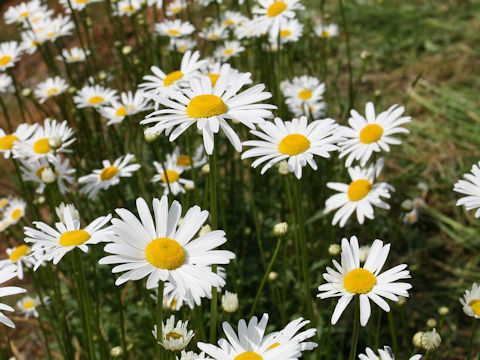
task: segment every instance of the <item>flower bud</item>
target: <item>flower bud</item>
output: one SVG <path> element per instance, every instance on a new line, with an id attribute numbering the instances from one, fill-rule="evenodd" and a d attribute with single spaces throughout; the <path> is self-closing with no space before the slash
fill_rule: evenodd
<path id="1" fill-rule="evenodd" d="M 24 88 L 21 92 L 21 95 L 26 98 L 30 97 L 32 93 L 32 90 L 28 88 Z"/>
<path id="2" fill-rule="evenodd" d="M 284 175 L 288 175 L 290 172 L 288 168 L 288 162 L 286 160 L 282 160 L 284 161 L 279 162 L 278 169 L 279 174 Z"/>
<path id="3" fill-rule="evenodd" d="M 132 47 L 129 45 L 127 45 L 123 47 L 122 50 L 122 54 L 125 55 L 129 55 L 132 51 Z"/>
<path id="4" fill-rule="evenodd" d="M 426 323 L 427 327 L 432 328 L 436 327 L 437 325 L 437 321 L 435 319 L 431 318 L 429 318 Z"/>
<path id="5" fill-rule="evenodd" d="M 406 303 L 407 299 L 406 297 L 402 296 L 398 296 L 398 298 L 397 302 L 396 302 L 398 306 L 402 306 Z"/>
<path id="6" fill-rule="evenodd" d="M 207 225 L 202 226 L 200 230 L 199 231 L 199 236 L 202 236 L 212 231 L 211 226 L 207 224 Z"/>
<path id="7" fill-rule="evenodd" d="M 336 256 L 340 254 L 341 250 L 341 246 L 338 244 L 331 244 L 328 249 L 329 254 L 332 256 Z"/>
<path id="8" fill-rule="evenodd" d="M 49 147 L 55 150 L 61 147 L 63 143 L 62 138 L 58 135 L 60 134 L 54 134 L 53 136 L 49 137 L 48 142 Z"/>
<path id="9" fill-rule="evenodd" d="M 268 274 L 268 279 L 271 281 L 273 281 L 277 280 L 279 275 L 278 274 L 277 272 L 273 271 L 272 271 Z"/>
<path id="10" fill-rule="evenodd" d="M 238 300 L 238 295 L 235 293 L 231 293 L 233 292 L 226 291 L 221 300 L 221 304 L 223 311 L 227 312 L 228 313 L 233 313 L 238 310 L 239 305 Z"/>
<path id="11" fill-rule="evenodd" d="M 289 228 L 287 223 L 285 222 L 280 222 L 282 223 L 277 223 L 273 228 L 273 232 L 275 236 L 280 237 L 285 236 L 288 232 Z"/>
<path id="12" fill-rule="evenodd" d="M 151 143 L 155 141 L 158 137 L 158 134 L 155 133 L 147 130 L 144 133 L 144 138 L 147 143 Z"/>
<path id="13" fill-rule="evenodd" d="M 210 168 L 209 164 L 206 164 L 201 168 L 201 172 L 206 175 L 207 174 L 211 173 L 210 172 Z"/>
<path id="14" fill-rule="evenodd" d="M 123 350 L 121 346 L 115 346 L 117 347 L 113 347 L 110 352 L 110 356 L 113 358 L 117 358 L 122 356 L 123 354 Z"/>
<path id="15" fill-rule="evenodd" d="M 50 167 L 46 167 L 46 168 L 42 170 L 41 175 L 41 180 L 46 184 L 50 184 L 56 181 L 56 176 L 54 172 Z"/>
<path id="16" fill-rule="evenodd" d="M 78 211 L 73 204 L 66 204 L 62 202 L 59 206 L 55 208 L 55 211 L 57 215 L 61 222 L 65 222 L 64 216 L 64 212 L 66 208 L 69 208 L 73 220 L 80 220 L 80 216 Z"/>
<path id="17" fill-rule="evenodd" d="M 416 333 L 415 333 L 412 340 L 413 345 L 417 348 L 419 348 L 423 347 L 422 344 L 422 339 L 424 332 L 420 331 Z"/>
<path id="18" fill-rule="evenodd" d="M 436 329 L 431 330 L 433 331 L 426 332 L 423 334 L 421 342 L 423 348 L 428 351 L 433 350 L 434 350 L 439 347 L 441 343 L 441 339 L 440 335 L 436 332 Z"/>
<path id="19" fill-rule="evenodd" d="M 438 311 L 439 315 L 444 316 L 448 315 L 450 311 L 448 307 L 444 306 L 443 306 L 438 309 Z"/>
<path id="20" fill-rule="evenodd" d="M 411 199 L 407 199 L 402 202 L 401 205 L 402 210 L 407 211 L 411 211 L 413 208 L 413 201 Z"/>

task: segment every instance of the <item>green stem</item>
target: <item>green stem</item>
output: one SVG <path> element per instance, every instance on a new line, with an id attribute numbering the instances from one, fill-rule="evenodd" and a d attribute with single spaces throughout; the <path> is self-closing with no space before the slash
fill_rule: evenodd
<path id="1" fill-rule="evenodd" d="M 398 344 L 396 335 L 395 324 L 394 318 L 392 314 L 392 310 L 388 312 L 388 316 L 389 326 L 392 342 L 394 353 L 397 354 L 399 353 Z"/>
<path id="2" fill-rule="evenodd" d="M 211 226 L 213 230 L 217 230 L 218 226 L 217 199 L 217 171 L 218 173 L 217 152 L 218 145 L 215 137 L 215 142 L 214 146 L 213 153 L 209 158 L 210 174 L 209 172 L 210 182 L 210 216 Z M 217 288 L 213 286 L 212 289 L 212 298 L 210 312 L 211 312 L 210 335 L 210 342 L 214 343 L 216 340 L 217 316 L 218 299 Z M 217 271 L 217 266 L 212 264 L 212 271 L 215 272 Z"/>
<path id="3" fill-rule="evenodd" d="M 360 323 L 360 315 L 359 313 L 360 311 L 359 296 L 355 296 L 354 325 L 352 337 L 351 349 L 350 351 L 349 360 L 355 360 L 357 344 L 358 342 L 359 331 Z"/>
<path id="4" fill-rule="evenodd" d="M 474 339 L 477 327 L 477 319 L 475 318 L 473 322 L 472 327 L 471 333 L 469 341 L 468 350 L 467 360 L 471 360 L 471 356 L 473 344 L 473 339 Z"/>
<path id="5" fill-rule="evenodd" d="M 37 320 L 38 320 L 39 326 L 41 330 L 44 339 L 47 355 L 48 359 L 51 360 L 52 358 L 51 354 L 50 349 L 49 343 L 46 331 L 40 316 L 39 316 Z"/>
<path id="6" fill-rule="evenodd" d="M 354 99 L 353 78 L 353 74 L 351 58 L 351 53 L 349 33 L 347 23 L 343 2 L 343 0 L 338 0 L 342 20 L 342 24 L 345 36 L 346 41 L 347 59 L 348 70 L 349 92 L 349 103 L 348 108 L 345 113 L 348 115 L 348 111 L 353 107 Z"/>
<path id="7" fill-rule="evenodd" d="M 158 288 L 156 311 L 155 313 L 156 317 L 155 321 L 157 326 L 157 356 L 158 360 L 163 358 L 163 352 L 162 345 L 160 344 L 163 340 L 163 330 L 162 325 L 163 317 L 163 308 L 164 282 L 160 282 Z"/>

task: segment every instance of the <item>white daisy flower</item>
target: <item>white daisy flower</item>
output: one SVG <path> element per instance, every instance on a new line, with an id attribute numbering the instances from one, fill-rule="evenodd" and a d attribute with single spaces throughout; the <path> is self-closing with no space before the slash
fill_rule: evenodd
<path id="1" fill-rule="evenodd" d="M 92 174 L 80 177 L 78 180 L 79 184 L 85 185 L 80 190 L 80 194 L 86 194 L 91 199 L 95 199 L 100 191 L 106 189 L 119 183 L 121 177 L 130 177 L 142 166 L 135 163 L 131 163 L 134 158 L 134 154 L 127 154 L 118 158 L 112 163 L 108 160 L 103 160 L 102 164 L 104 168 L 93 170 Z"/>
<path id="2" fill-rule="evenodd" d="M 43 43 L 43 42 L 48 40 L 53 42 L 57 39 L 61 37 L 71 35 L 72 31 L 75 27 L 69 16 L 58 15 L 56 18 L 46 18 L 34 24 L 33 28 L 36 36 L 35 40 L 39 43 Z"/>
<path id="3" fill-rule="evenodd" d="M 475 217 L 480 217 L 480 162 L 472 166 L 471 173 L 464 174 L 464 178 L 467 180 L 460 180 L 454 184 L 454 191 L 462 194 L 467 195 L 459 199 L 456 204 L 458 206 L 464 206 L 468 210 L 478 209 L 475 212 Z M 1 129 L 0 131 L 0 137 L 1 135 Z"/>
<path id="4" fill-rule="evenodd" d="M 0 74 L 0 93 L 11 93 L 14 91 L 12 78 L 8 75 L 4 73 Z"/>
<path id="5" fill-rule="evenodd" d="M 24 276 L 24 266 L 28 268 L 32 267 L 35 263 L 35 259 L 31 255 L 31 249 L 27 245 L 23 244 L 13 248 L 7 248 L 6 253 L 8 256 L 8 258 L 0 261 L 0 269 L 13 264 L 17 267 L 17 276 L 19 280 L 22 280 Z"/>
<path id="6" fill-rule="evenodd" d="M 121 0 L 116 3 L 117 4 L 112 4 L 112 7 L 114 10 L 113 16 L 132 16 L 142 8 L 142 2 L 139 0 Z"/>
<path id="7" fill-rule="evenodd" d="M 9 204 L 5 209 L 3 214 L 3 218 L 7 220 L 8 220 L 10 225 L 16 224 L 25 214 L 26 205 L 25 201 L 22 200 L 18 198 L 16 198 L 11 200 Z"/>
<path id="8" fill-rule="evenodd" d="M 206 66 L 207 60 L 199 60 L 200 56 L 200 52 L 198 51 L 192 52 L 187 50 L 182 59 L 180 69 L 166 74 L 162 70 L 155 66 L 151 67 L 151 71 L 155 74 L 142 77 L 146 81 L 138 86 L 148 92 L 152 92 L 157 94 L 161 92 L 166 88 L 172 87 L 176 88 L 182 82 L 184 82 L 193 77 L 199 75 L 199 70 Z"/>
<path id="9" fill-rule="evenodd" d="M 21 299 L 17 301 L 16 306 L 19 311 L 28 319 L 31 317 L 38 318 L 39 314 L 37 310 L 37 307 L 41 306 L 42 304 L 39 296 L 34 297 L 28 296 L 26 296 Z M 44 303 L 45 301 L 47 299 L 44 299 Z"/>
<path id="10" fill-rule="evenodd" d="M 183 0 L 175 0 L 171 2 L 166 6 L 166 15 L 169 16 L 174 16 L 178 14 L 183 10 L 186 9 L 187 5 L 185 1 Z"/>
<path id="11" fill-rule="evenodd" d="M 236 11 L 230 11 L 226 10 L 222 15 L 220 25 L 224 27 L 228 27 L 233 28 L 239 25 L 244 22 L 247 18 L 241 13 Z"/>
<path id="12" fill-rule="evenodd" d="M 303 24 L 296 19 L 283 19 L 280 23 L 279 32 L 279 36 L 275 37 L 275 38 L 270 35 L 269 39 L 270 43 L 274 45 L 278 45 L 278 41 L 280 38 L 280 45 L 289 42 L 297 42 L 301 37 L 303 33 Z"/>
<path id="13" fill-rule="evenodd" d="M 182 154 L 178 146 L 175 147 L 172 155 L 175 160 L 175 165 L 180 167 L 186 170 L 191 169 L 192 165 L 196 168 L 201 167 L 207 163 L 207 158 L 205 154 L 204 145 L 199 145 L 195 150 L 195 152 L 191 158 L 187 155 Z"/>
<path id="14" fill-rule="evenodd" d="M 190 35 L 195 31 L 195 27 L 189 22 L 184 22 L 178 19 L 173 20 L 166 20 L 163 22 L 155 25 L 154 29 L 157 34 L 170 37 L 171 38 L 176 38 L 185 36 Z"/>
<path id="15" fill-rule="evenodd" d="M 356 166 L 347 170 L 352 181 L 348 184 L 335 182 L 326 183 L 328 187 L 339 192 L 326 200 L 324 213 L 328 213 L 334 210 L 338 209 L 333 218 L 332 225 L 336 225 L 339 221 L 339 226 L 343 227 L 348 219 L 355 211 L 359 224 L 363 224 L 365 218 L 374 219 L 374 211 L 373 206 L 388 210 L 390 206 L 380 198 L 390 198 L 390 191 L 394 191 L 393 187 L 387 183 L 383 182 L 375 182 L 375 180 L 380 174 L 383 167 L 383 159 L 380 159 L 375 165 L 371 165 L 367 168 L 363 168 Z"/>
<path id="16" fill-rule="evenodd" d="M 228 86 L 233 86 L 236 81 L 236 76 L 248 74 L 250 73 L 242 73 L 236 69 L 232 68 L 230 64 L 226 63 L 215 62 L 208 64 L 207 68 L 204 70 L 202 74 L 208 76 L 212 82 L 212 86 L 215 86 L 216 83 L 221 76 L 227 76 L 229 80 Z M 248 79 L 247 85 L 252 83 L 252 79 Z"/>
<path id="17" fill-rule="evenodd" d="M 176 51 L 183 54 L 190 50 L 190 51 L 194 49 L 198 44 L 194 39 L 186 38 L 171 38 L 169 42 L 169 44 L 168 49 L 171 50 Z"/>
<path id="18" fill-rule="evenodd" d="M 28 140 L 32 136 L 36 130 L 37 124 L 31 125 L 24 123 L 25 124 L 20 124 L 14 132 L 8 135 L 4 130 L 0 128 L 0 153 L 3 153 L 4 158 L 8 159 L 11 156 L 14 145 Z"/>
<path id="19" fill-rule="evenodd" d="M 289 360 L 298 359 L 301 355 L 298 342 L 290 340 L 278 345 L 275 338 L 276 332 L 265 336 L 268 319 L 268 314 L 264 314 L 259 323 L 256 316 L 251 318 L 248 325 L 244 319 L 240 320 L 238 324 L 238 336 L 230 325 L 225 321 L 222 326 L 227 339 L 220 339 L 218 342 L 218 347 L 214 345 L 201 342 L 197 343 L 198 348 L 216 360 Z"/>
<path id="20" fill-rule="evenodd" d="M 0 71 L 5 71 L 5 70 L 14 66 L 15 62 L 19 60 L 22 50 L 17 41 L 13 41 L 6 42 L 0 43 Z"/>
<path id="21" fill-rule="evenodd" d="M 153 199 L 154 218 L 151 214 L 147 204 L 142 198 L 137 198 L 137 207 L 140 219 L 126 209 L 115 209 L 121 219 L 112 219 L 112 228 L 114 235 L 110 237 L 111 243 L 105 246 L 105 252 L 114 254 L 100 259 L 100 264 L 120 264 L 113 268 L 113 273 L 124 272 L 116 281 L 116 285 L 120 285 L 129 280 L 138 280 L 148 276 L 146 285 L 149 290 L 158 286 L 159 281 L 170 282 L 179 294 L 186 294 L 190 292 L 196 304 L 200 305 L 202 297 L 211 298 L 211 286 L 220 287 L 225 286 L 225 281 L 220 275 L 213 272 L 210 266 L 214 264 L 228 264 L 235 256 L 232 252 L 224 250 L 212 250 L 226 242 L 225 232 L 218 230 L 192 240 L 208 217 L 208 211 L 201 211 L 200 207 L 194 206 L 187 211 L 180 226 L 176 228 L 182 213 L 182 207 L 178 201 L 174 201 L 169 209 L 167 196 L 163 196 L 161 200 Z"/>
<path id="22" fill-rule="evenodd" d="M 59 3 L 64 6 L 65 9 L 67 13 L 71 13 L 71 8 L 74 10 L 80 11 L 84 10 L 86 6 L 91 4 L 94 3 L 104 1 L 102 0 L 59 0 Z"/>
<path id="23" fill-rule="evenodd" d="M 10 24 L 17 22 L 18 23 L 25 23 L 29 19 L 30 19 L 33 13 L 41 11 L 45 11 L 47 7 L 46 6 L 42 6 L 40 0 L 33 0 L 26 2 L 22 2 L 15 6 L 10 6 L 7 10 L 4 15 L 5 23 Z"/>
<path id="24" fill-rule="evenodd" d="M 259 15 L 255 20 L 261 32 L 265 32 L 268 30 L 270 37 L 276 38 L 279 35 L 281 19 L 293 19 L 295 16 L 295 10 L 301 10 L 305 9 L 299 0 L 259 0 L 259 4 L 261 7 L 253 11 L 254 14 Z"/>
<path id="25" fill-rule="evenodd" d="M 24 227 L 25 233 L 27 243 L 33 243 L 32 250 L 37 256 L 37 262 L 34 268 L 35 271 L 44 261 L 52 261 L 55 266 L 63 257 L 67 253 L 76 248 L 78 248 L 84 252 L 88 252 L 88 245 L 91 245 L 106 241 L 106 237 L 111 234 L 110 227 L 103 228 L 111 220 L 111 215 L 103 216 L 99 217 L 86 226 L 82 228 L 80 220 L 74 220 L 70 207 L 65 207 L 63 214 L 63 221 L 55 223 L 55 228 L 52 227 L 42 222 L 37 221 L 33 222 L 36 228 Z"/>
<path id="26" fill-rule="evenodd" d="M 175 360 L 203 360 L 212 359 L 210 358 L 205 356 L 204 352 L 198 354 L 192 351 L 184 352 L 186 351 L 182 350 L 180 356 L 181 357 L 176 356 Z"/>
<path id="27" fill-rule="evenodd" d="M 69 158 L 63 159 L 60 155 L 56 155 L 51 163 L 45 158 L 41 158 L 29 161 L 23 161 L 21 167 L 23 180 L 27 181 L 31 181 L 38 184 L 36 192 L 40 194 L 44 192 L 46 185 L 43 173 L 45 170 L 52 171 L 61 194 L 64 194 L 70 190 L 68 186 L 74 183 L 74 179 L 73 175 L 76 170 L 70 167 L 70 162 Z"/>
<path id="28" fill-rule="evenodd" d="M 280 88 L 283 94 L 286 98 L 286 102 L 291 112 L 297 116 L 301 115 L 305 115 L 307 116 L 313 114 L 310 110 L 314 105 L 317 109 L 316 113 L 321 106 L 324 109 L 327 105 L 322 101 L 325 90 L 325 84 L 320 82 L 319 78 L 304 75 L 299 77 L 294 77 L 291 81 L 285 80 L 280 83 Z"/>
<path id="29" fill-rule="evenodd" d="M 227 119 L 238 121 L 252 129 L 254 125 L 263 123 L 265 118 L 274 117 L 269 109 L 276 109 L 274 105 L 257 103 L 271 97 L 271 93 L 263 91 L 265 87 L 262 83 L 239 93 L 238 92 L 250 79 L 250 73 L 236 76 L 235 84 L 231 85 L 228 76 L 221 76 L 212 88 L 212 80 L 206 76 L 189 79 L 189 89 L 180 89 L 181 91 L 172 91 L 168 93 L 170 100 L 160 96 L 150 95 L 154 101 L 163 105 L 168 108 L 152 112 L 141 124 L 157 123 L 146 131 L 159 134 L 166 129 L 166 134 L 171 134 L 169 140 L 173 141 L 190 126 L 196 123 L 198 130 L 202 131 L 206 151 L 208 155 L 212 155 L 214 143 L 213 137 L 221 128 L 237 151 L 241 151 L 242 147 L 239 137 L 226 121 Z"/>
<path id="30" fill-rule="evenodd" d="M 155 160 L 153 163 L 157 172 L 150 181 L 155 183 L 159 182 L 164 189 L 164 195 L 168 195 L 171 191 L 174 196 L 178 195 L 180 193 L 186 193 L 185 187 L 190 188 L 194 188 L 194 182 L 190 180 L 184 179 L 181 176 L 184 170 L 184 168 L 177 165 L 177 158 L 172 154 L 167 154 L 165 163 L 163 165 Z"/>
<path id="31" fill-rule="evenodd" d="M 30 55 L 32 55 L 37 49 L 39 44 L 37 40 L 37 38 L 33 32 L 29 31 L 25 31 L 21 33 L 22 40 L 20 44 L 20 48 L 25 52 Z"/>
<path id="32" fill-rule="evenodd" d="M 460 303 L 462 304 L 464 313 L 469 316 L 476 318 L 480 318 L 480 288 L 478 284 L 474 283 L 471 289 L 466 291 L 462 298 L 460 298 Z"/>
<path id="33" fill-rule="evenodd" d="M 359 360 L 395 360 L 395 358 L 393 352 L 391 348 L 387 346 L 384 346 L 384 349 L 378 349 L 378 355 L 376 355 L 374 351 L 371 349 L 367 347 L 365 351 L 367 353 L 365 354 L 359 354 L 358 356 Z M 421 359 L 422 355 L 416 354 L 418 355 L 411 356 L 409 360 L 417 360 Z"/>
<path id="34" fill-rule="evenodd" d="M 171 351 L 180 351 L 185 349 L 188 345 L 194 334 L 193 330 L 188 330 L 188 321 L 182 322 L 184 321 L 179 320 L 175 326 L 175 317 L 176 316 L 172 315 L 166 320 L 166 324 L 162 322 L 162 339 L 158 339 L 157 332 L 157 325 L 154 325 L 154 330 L 151 332 L 160 345 L 162 345 L 166 350 Z"/>
<path id="35" fill-rule="evenodd" d="M 149 100 L 145 96 L 144 90 L 137 90 L 134 95 L 131 91 L 120 93 L 120 101 L 113 100 L 111 106 L 103 107 L 100 110 L 101 114 L 108 119 L 107 126 L 110 125 L 122 122 L 125 117 L 137 114 L 152 109 L 153 107 L 149 105 Z"/>
<path id="36" fill-rule="evenodd" d="M 199 36 L 204 39 L 207 40 L 214 41 L 227 39 L 228 35 L 226 31 L 226 27 L 221 25 L 217 23 L 212 23 L 208 28 L 204 28 L 199 32 Z"/>
<path id="37" fill-rule="evenodd" d="M 326 38 L 337 36 L 339 35 L 338 25 L 334 24 L 329 24 L 327 25 L 323 24 L 319 24 L 314 27 L 314 32 L 316 36 Z"/>
<path id="38" fill-rule="evenodd" d="M 240 42 L 236 40 L 231 40 L 233 41 L 225 41 L 225 43 L 221 46 L 217 47 L 214 52 L 214 57 L 217 59 L 226 61 L 227 60 L 233 57 L 237 56 L 237 55 L 245 50 L 245 47 L 242 46 Z"/>
<path id="39" fill-rule="evenodd" d="M 252 19 L 253 20 L 247 19 L 245 20 L 237 26 L 234 30 L 236 39 L 241 40 L 247 38 L 257 37 L 258 36 L 265 35 L 266 31 L 266 29 L 259 28 L 257 22 L 256 18 Z"/>
<path id="40" fill-rule="evenodd" d="M 351 110 L 351 116 L 348 120 L 350 127 L 345 126 L 341 126 L 340 131 L 345 140 L 339 143 L 341 149 L 340 158 L 347 156 L 345 164 L 349 168 L 354 160 L 359 160 L 361 166 L 364 166 L 374 152 L 379 152 L 382 150 L 389 152 L 390 149 L 389 144 L 399 145 L 402 141 L 392 136 L 399 133 L 409 133 L 408 129 L 399 126 L 411 121 L 411 117 L 408 116 L 402 117 L 405 108 L 394 105 L 385 111 L 376 116 L 373 102 L 366 103 L 366 117 L 361 116 L 356 110 Z"/>
<path id="41" fill-rule="evenodd" d="M 252 134 L 263 140 L 251 140 L 243 142 L 243 145 L 253 147 L 242 154 L 242 159 L 254 157 L 259 157 L 251 164 L 254 168 L 267 161 L 260 172 L 263 174 L 276 163 L 288 159 L 288 167 L 289 171 L 294 173 L 299 180 L 302 175 L 302 168 L 308 164 L 315 170 L 317 170 L 317 165 L 314 159 L 314 155 L 320 156 L 326 158 L 330 157 L 329 152 L 337 150 L 336 142 L 340 139 L 336 136 L 338 126 L 333 119 L 316 120 L 308 124 L 307 118 L 303 116 L 299 119 L 284 122 L 279 118 L 275 118 L 274 122 L 266 122 L 257 126 L 263 131 L 251 130 Z"/>
<path id="42" fill-rule="evenodd" d="M 275 333 L 274 340 L 275 341 L 273 347 L 286 343 L 291 342 L 297 342 L 299 345 L 299 349 L 301 352 L 306 351 L 310 351 L 316 348 L 318 344 L 314 342 L 310 342 L 304 341 L 316 335 L 317 329 L 311 328 L 302 332 L 298 333 L 300 329 L 309 324 L 310 322 L 309 320 L 305 320 L 301 317 L 288 323 L 284 329 L 277 333 Z"/>
<path id="43" fill-rule="evenodd" d="M 91 54 L 89 50 L 84 51 L 84 50 L 78 47 L 73 47 L 69 50 L 65 49 L 62 50 L 62 56 L 57 56 L 56 59 L 60 61 L 64 61 L 64 58 L 67 63 L 72 63 L 83 62 L 85 61 L 87 56 Z"/>
<path id="44" fill-rule="evenodd" d="M 0 200 L 0 212 L 3 212 L 3 209 L 8 205 L 10 201 L 10 197 L 1 197 Z"/>
<path id="45" fill-rule="evenodd" d="M 333 259 L 335 270 L 327 266 L 327 273 L 322 274 L 327 283 L 317 287 L 320 292 L 317 296 L 323 299 L 333 297 L 340 297 L 332 316 L 331 323 L 336 324 L 341 315 L 354 296 L 358 295 L 360 302 L 360 324 L 365 327 L 370 317 L 371 312 L 370 299 L 386 312 L 390 311 L 390 307 L 383 297 L 393 301 L 398 301 L 398 296 L 408 297 L 408 291 L 412 286 L 407 283 L 396 281 L 411 278 L 406 264 L 398 265 L 380 274 L 381 270 L 387 259 L 390 248 L 390 243 L 384 246 L 382 241 L 377 239 L 373 243 L 367 259 L 364 265 L 360 267 L 358 239 L 353 235 L 348 242 L 347 238 L 342 239 L 341 265 Z"/>
<path id="46" fill-rule="evenodd" d="M 103 86 L 96 84 L 98 85 L 90 86 L 88 85 L 79 90 L 73 98 L 75 105 L 79 108 L 92 107 L 96 108 L 110 104 L 114 100 L 118 99 L 116 90 L 104 88 Z"/>
<path id="47" fill-rule="evenodd" d="M 0 284 L 4 283 L 10 280 L 16 276 L 16 265 L 10 265 L 0 270 Z M 15 324 L 5 315 L 1 311 L 15 311 L 12 307 L 7 305 L 0 302 L 0 323 L 15 329 Z M 22 288 L 18 287 L 10 286 L 0 287 L 0 298 L 7 296 L 26 292 L 26 290 Z"/>
<path id="48" fill-rule="evenodd" d="M 41 104 L 45 102 L 48 98 L 56 96 L 62 94 L 68 90 L 69 86 L 65 80 L 58 76 L 53 77 L 55 78 L 49 78 L 43 82 L 39 83 L 34 90 L 34 94 Z"/>
<path id="49" fill-rule="evenodd" d="M 72 151 L 68 147 L 76 140 L 73 136 L 74 132 L 68 125 L 66 120 L 60 123 L 55 120 L 46 119 L 43 126 L 38 126 L 34 132 L 33 136 L 24 141 L 19 142 L 15 142 L 13 149 L 13 154 L 15 158 L 34 160 L 46 157 L 51 161 L 55 161 L 55 154 L 60 153 L 68 153 Z M 61 144 L 57 147 L 54 150 L 51 145 L 51 140 L 59 140 Z"/>

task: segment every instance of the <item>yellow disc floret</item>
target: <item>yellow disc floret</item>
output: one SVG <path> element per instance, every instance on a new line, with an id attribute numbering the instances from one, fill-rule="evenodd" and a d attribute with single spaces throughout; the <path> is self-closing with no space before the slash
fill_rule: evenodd
<path id="1" fill-rule="evenodd" d="M 351 293 L 356 294 L 364 294 L 370 292 L 377 283 L 376 277 L 369 271 L 360 267 L 349 272 L 344 278 L 343 283 L 345 290 Z"/>
<path id="2" fill-rule="evenodd" d="M 26 255 L 29 250 L 29 247 L 26 245 L 20 245 L 13 250 L 9 256 L 9 258 L 11 262 L 15 262 L 21 258 L 22 257 Z"/>
<path id="3" fill-rule="evenodd" d="M 120 170 L 116 167 L 114 166 L 110 166 L 108 167 L 103 169 L 101 173 L 100 174 L 100 180 L 103 181 L 109 180 L 115 176 L 119 171 Z"/>
<path id="4" fill-rule="evenodd" d="M 280 32 L 280 36 L 283 37 L 287 37 L 291 35 L 292 33 L 292 31 L 287 29 L 288 30 L 281 30 Z"/>
<path id="5" fill-rule="evenodd" d="M 362 199 L 370 192 L 372 185 L 369 180 L 364 179 L 360 179 L 350 183 L 347 193 L 348 197 L 351 201 L 358 201 Z"/>
<path id="6" fill-rule="evenodd" d="M 284 137 L 281 141 L 278 146 L 278 150 L 283 154 L 292 156 L 297 155 L 304 152 L 310 148 L 310 142 L 304 135 L 300 134 L 291 134 Z"/>
<path id="7" fill-rule="evenodd" d="M 176 269 L 184 264 L 186 257 L 186 255 L 181 245 L 176 241 L 172 239 L 166 238 L 156 238 L 147 245 L 145 249 L 146 260 L 156 267 L 163 269 L 173 270 Z"/>
<path id="8" fill-rule="evenodd" d="M 174 340 L 183 339 L 183 337 L 182 335 L 175 332 L 169 332 L 165 335 L 165 339 L 168 340 Z"/>
<path id="9" fill-rule="evenodd" d="M 19 209 L 15 209 L 11 214 L 11 219 L 15 221 L 19 219 L 22 215 L 23 213 L 22 209 L 18 208 Z"/>
<path id="10" fill-rule="evenodd" d="M 268 7 L 267 12 L 267 16 L 270 17 L 274 17 L 280 14 L 287 9 L 287 4 L 283 1 L 277 1 Z"/>
<path id="11" fill-rule="evenodd" d="M 37 140 L 33 145 L 33 151 L 38 154 L 45 154 L 49 152 L 50 151 L 49 140 L 48 138 L 44 138 Z"/>
<path id="12" fill-rule="evenodd" d="M 188 105 L 186 109 L 187 115 L 192 118 L 206 118 L 219 115 L 226 113 L 228 109 L 226 105 L 221 98 L 215 95 L 200 95 L 193 98 Z"/>
<path id="13" fill-rule="evenodd" d="M 214 87 L 216 83 L 220 76 L 220 74 L 219 74 L 210 73 L 206 75 L 210 78 L 212 85 L 212 87 Z"/>
<path id="14" fill-rule="evenodd" d="M 378 141 L 381 137 L 383 133 L 383 129 L 380 125 L 376 124 L 369 124 L 362 129 L 360 133 L 360 141 L 365 144 L 369 144 Z"/>
<path id="15" fill-rule="evenodd" d="M 480 300 L 474 300 L 469 303 L 469 304 L 472 310 L 475 314 L 475 315 L 480 316 Z"/>
<path id="16" fill-rule="evenodd" d="M 35 306 L 33 302 L 34 301 L 26 301 L 23 305 L 23 309 L 27 310 L 30 309 L 34 308 Z"/>
<path id="17" fill-rule="evenodd" d="M 19 138 L 17 136 L 13 135 L 7 135 L 5 136 L 0 138 L 0 150 L 11 150 L 13 147 L 14 142 L 19 140 Z"/>
<path id="18" fill-rule="evenodd" d="M 234 359 L 235 360 L 263 360 L 263 357 L 257 353 L 248 351 L 236 356 Z"/>
<path id="19" fill-rule="evenodd" d="M 13 59 L 10 56 L 6 55 L 0 58 L 0 66 L 4 66 L 8 64 Z"/>
<path id="20" fill-rule="evenodd" d="M 164 173 L 162 173 L 161 178 L 162 182 L 166 183 L 167 181 L 167 179 L 169 183 L 173 183 L 179 180 L 180 176 L 181 175 L 177 172 L 173 170 L 166 170 L 166 172 Z"/>
<path id="21" fill-rule="evenodd" d="M 89 99 L 90 104 L 95 105 L 97 105 L 101 103 L 105 100 L 102 96 L 94 96 Z"/>
<path id="22" fill-rule="evenodd" d="M 169 86 L 172 85 L 175 81 L 180 80 L 184 76 L 183 72 L 179 71 L 173 71 L 166 76 L 163 82 L 164 87 L 165 86 Z"/>
<path id="23" fill-rule="evenodd" d="M 119 108 L 118 108 L 115 113 L 115 116 L 119 117 L 123 117 L 127 115 L 127 111 L 125 107 L 123 106 Z"/>
<path id="24" fill-rule="evenodd" d="M 301 90 L 298 94 L 298 97 L 303 100 L 307 100 L 311 98 L 312 96 L 312 92 L 310 90 L 306 89 L 303 89 L 305 90 Z"/>
<path id="25" fill-rule="evenodd" d="M 90 235 L 87 231 L 83 230 L 71 230 L 73 231 L 68 231 L 62 234 L 59 239 L 59 244 L 65 247 L 76 246 L 80 245 L 84 243 L 89 240 L 91 236 Z"/>
<path id="26" fill-rule="evenodd" d="M 190 157 L 188 156 L 182 155 L 177 158 L 177 165 L 180 166 L 190 166 L 191 164 Z"/>

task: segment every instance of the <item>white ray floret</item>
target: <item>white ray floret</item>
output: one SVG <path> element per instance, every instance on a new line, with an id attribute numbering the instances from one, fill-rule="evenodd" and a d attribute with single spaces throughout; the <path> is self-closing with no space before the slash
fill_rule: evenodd
<path id="1" fill-rule="evenodd" d="M 358 356 L 359 360 L 395 360 L 395 357 L 391 348 L 385 345 L 383 349 L 378 349 L 378 355 L 370 348 L 367 347 L 365 351 L 366 354 L 359 354 Z M 422 355 L 416 354 L 418 355 L 411 356 L 409 360 L 417 360 L 421 359 Z"/>
<path id="2" fill-rule="evenodd" d="M 16 272 L 17 270 L 15 265 L 10 265 L 0 270 L 0 284 L 4 283 L 16 277 Z M 12 307 L 6 304 L 0 303 L 0 322 L 9 327 L 15 328 L 15 324 L 5 315 L 1 311 L 15 311 Z M 18 287 L 10 286 L 0 287 L 0 298 L 7 296 L 26 292 L 26 290 L 22 288 Z"/>
<path id="3" fill-rule="evenodd" d="M 3 153 L 4 158 L 8 159 L 11 156 L 13 148 L 16 144 L 26 141 L 36 132 L 37 124 L 31 125 L 24 123 L 19 125 L 18 125 L 17 129 L 12 133 L 7 133 L 2 129 L 0 129 L 0 153 Z"/>
<path id="4" fill-rule="evenodd" d="M 53 77 L 55 78 L 50 78 L 38 84 L 37 85 L 34 91 L 34 95 L 39 101 L 39 103 L 43 103 L 51 97 L 57 96 L 67 91 L 69 87 L 66 81 L 58 76 Z"/>
<path id="5" fill-rule="evenodd" d="M 472 210 L 476 209 L 475 213 L 475 217 L 478 218 L 480 217 L 480 162 L 473 165 L 470 173 L 464 174 L 464 178 L 467 180 L 460 180 L 454 184 L 454 191 L 462 194 L 467 195 L 459 199 L 456 204 L 458 206 L 465 206 L 466 210 Z"/>

